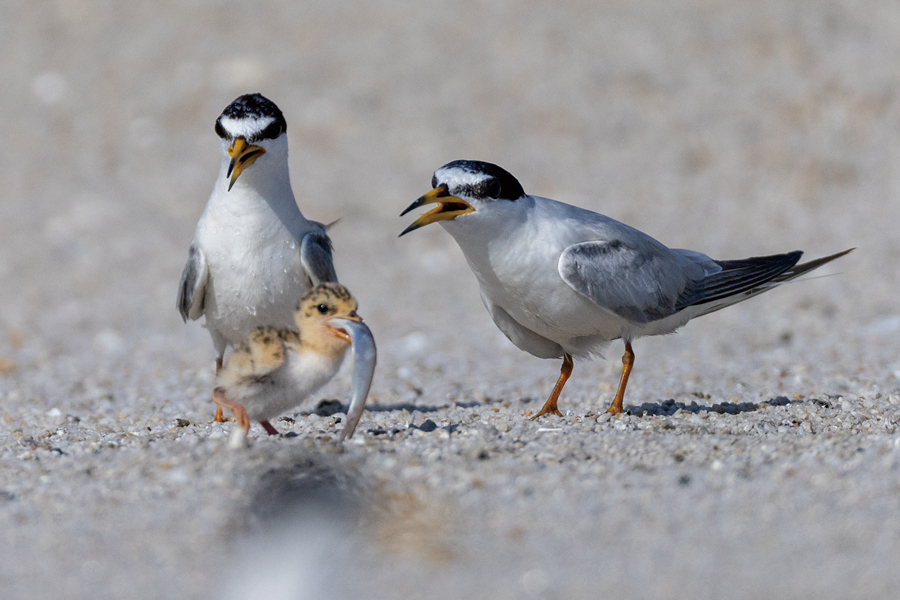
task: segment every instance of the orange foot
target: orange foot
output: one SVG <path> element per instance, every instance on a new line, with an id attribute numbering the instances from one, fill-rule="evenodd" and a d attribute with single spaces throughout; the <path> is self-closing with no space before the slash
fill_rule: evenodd
<path id="1" fill-rule="evenodd" d="M 562 418 L 562 413 L 558 410 L 557 403 L 560 394 L 573 369 L 573 361 L 571 355 L 564 353 L 564 358 L 559 377 L 549 397 L 539 412 L 530 418 L 532 421 L 546 414 L 553 414 Z"/>
<path id="2" fill-rule="evenodd" d="M 623 404 L 625 391 L 634 361 L 634 354 L 630 342 L 626 342 L 625 347 L 625 352 L 622 359 L 623 365 L 623 370 L 617 392 L 609 408 L 606 412 L 615 415 L 622 413 L 624 409 Z"/>

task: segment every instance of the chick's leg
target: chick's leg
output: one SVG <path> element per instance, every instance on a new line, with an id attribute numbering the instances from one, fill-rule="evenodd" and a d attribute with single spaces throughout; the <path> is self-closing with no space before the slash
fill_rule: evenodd
<path id="1" fill-rule="evenodd" d="M 279 432 L 266 420 L 261 420 L 260 423 L 269 435 L 279 435 Z"/>
<path id="2" fill-rule="evenodd" d="M 559 396 L 573 369 L 573 360 L 571 355 L 564 353 L 563 362 L 561 368 L 560 375 L 549 397 L 539 412 L 529 419 L 534 420 L 543 415 L 548 414 L 553 414 L 561 417 L 562 413 L 557 409 L 557 403 Z"/>
<path id="3" fill-rule="evenodd" d="M 245 432 L 249 432 L 250 426 L 250 422 L 245 409 L 242 405 L 226 398 L 225 393 L 225 388 L 218 387 L 213 390 L 213 401 L 221 408 L 228 408 L 234 414 L 236 421 L 236 426 L 242 428 Z"/>

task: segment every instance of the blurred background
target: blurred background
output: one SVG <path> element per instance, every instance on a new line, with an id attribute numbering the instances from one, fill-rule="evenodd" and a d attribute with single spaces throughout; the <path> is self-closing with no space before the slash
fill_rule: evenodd
<path id="1" fill-rule="evenodd" d="M 859 252 L 836 265 L 847 274 L 822 286 L 791 286 L 853 307 L 860 325 L 896 313 L 900 155 L 897 90 L 900 72 L 895 31 L 900 12 L 891 2 L 683 2 L 385 2 L 177 2 L 140 5 L 74 0 L 33 3 L 5 0 L 2 27 L 2 106 L 8 143 L 3 145 L 1 324 L 60 352 L 84 351 L 97 339 L 128 345 L 160 335 L 188 356 L 206 333 L 180 324 L 172 299 L 192 234 L 220 162 L 212 122 L 236 95 L 259 90 L 283 108 L 289 124 L 292 180 L 301 210 L 319 221 L 343 220 L 333 233 L 340 272 L 375 320 L 410 329 L 427 327 L 429 310 L 484 327 L 488 322 L 458 249 L 438 227 L 396 240 L 406 221 L 395 216 L 428 187 L 432 170 L 453 159 L 468 158 L 494 161 L 518 176 L 527 191 L 597 210 L 640 228 L 671 246 L 693 248 L 724 259 L 804 248 L 812 257 L 859 245 Z M 432 290 L 426 303 L 413 288 Z"/>
<path id="2" fill-rule="evenodd" d="M 647 232 L 669 246 L 694 249 L 723 259 L 803 249 L 808 259 L 854 247 L 858 250 L 821 272 L 836 276 L 797 284 L 699 321 L 675 336 L 639 342 L 631 401 L 664 399 L 683 376 L 715 391 L 719 377 L 753 367 L 754 397 L 900 388 L 900 235 L 900 8 L 894 0 L 724 0 L 390 1 L 165 1 L 135 4 L 100 0 L 0 0 L 0 108 L 4 141 L 0 146 L 0 411 L 10 431 L 55 408 L 111 416 L 144 402 L 201 420 L 211 411 L 212 345 L 199 323 L 183 324 L 174 307 L 175 293 L 194 228 L 215 180 L 220 158 L 213 123 L 223 108 L 240 94 L 259 91 L 280 106 L 287 118 L 293 188 L 304 215 L 326 223 L 341 218 L 332 231 L 339 277 L 356 295 L 382 350 L 372 405 L 412 402 L 439 405 L 451 397 L 477 403 L 488 397 L 546 396 L 560 365 L 521 354 L 495 329 L 480 302 L 476 283 L 453 240 L 436 226 L 396 239 L 412 218 L 396 216 L 426 190 L 436 167 L 460 158 L 494 161 L 518 177 L 526 191 L 601 212 Z M 0 566 L 0 576 L 65 575 L 67 560 L 35 568 L 54 546 L 48 513 L 65 522 L 65 500 L 45 490 L 53 509 L 24 513 L 5 541 L 22 549 L 18 568 Z M 148 541 L 169 575 L 184 583 L 184 597 L 204 597 L 215 575 L 204 549 L 228 517 L 218 517 L 174 556 Z M 615 384 L 620 346 L 612 345 L 608 361 L 578 366 L 569 386 L 576 412 L 597 409 L 597 381 Z M 110 572 L 93 565 L 78 577 L 109 581 Z M 75 545 L 109 534 L 87 526 Z M 160 510 L 193 520 L 195 506 Z M 148 587 L 138 597 L 177 597 Z M 197 567 L 179 580 L 175 564 Z M 178 530 L 162 515 L 168 540 Z M 138 517 L 133 535 L 149 525 Z"/>

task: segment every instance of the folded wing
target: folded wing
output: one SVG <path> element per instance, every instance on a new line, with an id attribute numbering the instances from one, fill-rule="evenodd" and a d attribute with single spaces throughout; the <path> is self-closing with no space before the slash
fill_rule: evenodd
<path id="1" fill-rule="evenodd" d="M 751 297 L 804 274 L 850 252 L 846 251 L 798 265 L 802 252 L 798 251 L 782 254 L 738 260 L 717 261 L 692 251 L 670 250 L 651 245 L 640 247 L 616 240 L 608 242 L 599 241 L 579 243 L 567 248 L 560 257 L 558 267 L 562 279 L 576 291 L 592 300 L 599 306 L 635 323 L 646 323 L 665 318 L 691 306 L 706 305 L 696 316 L 708 313 Z"/>
<path id="2" fill-rule="evenodd" d="M 322 230 L 308 233 L 302 238 L 300 250 L 301 263 L 313 286 L 326 282 L 337 282 L 337 276 L 333 265 L 332 246 L 330 239 L 325 231 L 325 226 L 321 225 Z"/>
<path id="3" fill-rule="evenodd" d="M 176 302 L 176 307 L 185 322 L 189 318 L 195 321 L 203 314 L 207 281 L 208 281 L 208 267 L 206 259 L 202 251 L 196 244 L 192 243 L 189 250 L 189 256 L 181 277 Z"/>

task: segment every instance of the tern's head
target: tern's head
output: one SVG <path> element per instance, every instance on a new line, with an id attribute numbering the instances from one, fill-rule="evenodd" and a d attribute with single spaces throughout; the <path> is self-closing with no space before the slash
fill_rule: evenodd
<path id="1" fill-rule="evenodd" d="M 515 177 L 501 167 L 487 162 L 463 160 L 458 160 L 447 164 L 435 171 L 432 180 L 432 190 L 417 200 L 404 211 L 401 216 L 416 208 L 428 204 L 438 204 L 436 208 L 422 215 L 401 233 L 400 236 L 431 223 L 446 220 L 453 220 L 461 216 L 483 210 L 494 203 L 514 201 L 525 196 L 525 192 Z"/>
<path id="2" fill-rule="evenodd" d="M 338 324 L 337 320 L 361 322 L 362 318 L 357 315 L 358 303 L 346 288 L 337 283 L 323 283 L 314 287 L 302 297 L 295 313 L 295 320 L 303 343 L 307 343 L 325 353 L 329 352 L 334 353 L 343 352 L 352 341 L 345 329 L 345 323 Z"/>
<path id="3" fill-rule="evenodd" d="M 286 122 L 280 108 L 259 93 L 240 96 L 229 105 L 216 120 L 215 131 L 222 141 L 223 148 L 230 160 L 227 176 L 230 180 L 228 187 L 229 192 L 243 171 L 249 167 L 274 147 L 275 143 L 286 134 Z"/>

